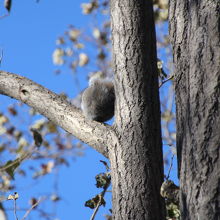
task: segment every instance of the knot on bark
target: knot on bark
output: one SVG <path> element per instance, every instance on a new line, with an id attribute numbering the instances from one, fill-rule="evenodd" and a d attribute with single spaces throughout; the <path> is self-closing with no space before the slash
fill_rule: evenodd
<path id="1" fill-rule="evenodd" d="M 19 91 L 20 95 L 21 101 L 26 102 L 28 99 L 30 95 L 30 93 L 27 88 L 23 87 L 21 87 Z"/>

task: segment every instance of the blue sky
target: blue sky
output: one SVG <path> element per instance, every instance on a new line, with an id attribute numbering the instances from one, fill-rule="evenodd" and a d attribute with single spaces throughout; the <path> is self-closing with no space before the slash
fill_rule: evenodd
<path id="1" fill-rule="evenodd" d="M 52 61 L 52 54 L 56 46 L 55 44 L 56 40 L 67 28 L 69 24 L 73 24 L 80 28 L 86 29 L 91 22 L 88 16 L 82 15 L 80 5 L 81 1 L 64 0 L 66 1 L 56 0 L 51 1 L 45 0 L 40 0 L 38 4 L 33 0 L 22 0 L 16 1 L 14 0 L 10 16 L 0 19 L 0 28 L 1 32 L 0 39 L 0 47 L 3 51 L 3 58 L 0 69 L 25 76 L 57 93 L 64 92 L 73 97 L 78 93 L 78 89 L 74 85 L 74 79 L 68 68 L 62 69 L 68 73 L 57 75 L 54 74 L 55 67 Z M 59 191 L 63 200 L 57 205 L 57 217 L 62 220 L 75 219 L 79 220 L 84 219 L 89 219 L 92 213 L 91 209 L 84 207 L 84 202 L 99 192 L 95 185 L 95 175 L 106 170 L 99 161 L 105 159 L 100 154 L 89 148 L 88 148 L 84 157 L 77 158 L 75 161 L 70 161 L 70 168 L 62 167 L 60 171 L 59 180 Z M 53 181 L 50 175 L 46 178 L 42 178 L 37 185 L 32 186 L 27 182 L 23 183 L 24 179 L 17 176 L 16 183 L 18 186 L 20 197 L 18 201 L 18 206 L 23 206 L 27 207 L 28 201 L 31 197 L 38 197 L 40 192 L 46 192 L 51 190 Z M 103 214 L 107 214 L 112 205 L 108 203 L 106 209 L 101 208 L 96 219 L 104 219 Z M 0 105 L 7 106 L 12 100 L 6 97 L 0 96 Z M 81 90 L 87 85 L 85 78 L 86 73 L 82 71 L 80 81 Z M 33 211 L 30 215 L 32 220 L 38 219 Z M 6 206 L 12 208 L 13 204 L 8 200 Z M 9 220 L 14 220 L 13 213 L 10 211 Z M 110 201 L 110 193 L 107 193 L 107 200 Z M 24 213 L 18 212 L 20 219 Z M 1 5 L 0 12 L 5 11 Z M 32 162 L 27 160 L 27 164 Z M 44 208 L 43 202 L 41 207 Z M 0 4 L 4 4 L 1 0 Z"/>
<path id="2" fill-rule="evenodd" d="M 80 1 L 76 1 L 66 0 L 64 4 L 63 1 L 54 0 L 53 2 L 43 0 L 38 3 L 34 1 L 23 0 L 19 1 L 13 1 L 11 15 L 0 20 L 1 35 L 0 42 L 0 46 L 4 52 L 4 57 L 2 63 L 1 68 L 12 72 L 19 73 L 43 85 L 48 87 L 56 92 L 60 92 L 66 89 L 68 93 L 74 93 L 74 90 L 71 86 L 71 80 L 73 80 L 70 74 L 66 74 L 64 78 L 62 75 L 55 78 L 53 72 L 55 68 L 52 62 L 52 54 L 55 48 L 55 41 L 67 28 L 69 24 L 75 24 L 81 27 L 88 25 L 88 17 L 81 15 Z"/>

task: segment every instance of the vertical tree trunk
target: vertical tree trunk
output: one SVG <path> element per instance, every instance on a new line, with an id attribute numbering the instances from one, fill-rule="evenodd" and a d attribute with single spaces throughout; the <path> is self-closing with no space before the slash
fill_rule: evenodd
<path id="1" fill-rule="evenodd" d="M 214 0 L 210 1 L 206 0 L 193 1 L 187 0 L 178 0 L 174 1 L 170 1 L 170 12 L 169 16 L 170 22 L 170 36 L 173 47 L 175 70 L 176 108 L 177 120 L 177 143 L 180 183 L 181 190 L 180 192 L 182 219 L 216 220 L 220 218 L 220 4 L 219 0 Z"/>
<path id="2" fill-rule="evenodd" d="M 114 126 L 118 139 L 114 142 L 109 154 L 112 170 L 113 204 L 113 218 L 119 220 L 160 220 L 164 219 L 164 210 L 163 201 L 160 196 L 160 187 L 163 180 L 163 164 L 161 142 L 160 111 L 158 89 L 157 61 L 156 50 L 155 30 L 153 16 L 153 7 L 151 1 L 141 0 L 111 0 L 111 15 L 113 50 L 113 61 L 115 76 L 116 104 L 115 122 Z"/>

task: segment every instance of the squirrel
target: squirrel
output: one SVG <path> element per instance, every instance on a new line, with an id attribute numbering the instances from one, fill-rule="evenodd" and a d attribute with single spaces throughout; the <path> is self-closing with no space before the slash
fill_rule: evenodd
<path id="1" fill-rule="evenodd" d="M 93 120 L 100 122 L 104 122 L 111 119 L 114 115 L 114 111 L 115 95 L 114 85 L 112 81 L 108 79 L 102 78 L 99 75 L 98 78 L 95 74 L 95 76 L 91 77 L 89 81 L 89 88 L 85 89 L 82 95 L 82 97 L 81 108 L 84 114 L 88 119 Z"/>

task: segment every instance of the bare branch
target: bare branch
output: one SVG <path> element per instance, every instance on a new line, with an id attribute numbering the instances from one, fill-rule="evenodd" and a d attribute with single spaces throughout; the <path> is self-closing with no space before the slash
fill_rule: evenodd
<path id="1" fill-rule="evenodd" d="M 3 57 L 3 50 L 1 49 L 0 61 L 0 65 L 1 65 Z"/>
<path id="2" fill-rule="evenodd" d="M 172 75 L 165 80 L 160 83 L 159 88 L 163 86 L 163 84 L 164 84 L 169 81 L 173 79 L 174 77 L 174 75 Z"/>
<path id="3" fill-rule="evenodd" d="M 16 199 L 12 200 L 14 201 L 14 216 L 16 220 L 18 220 L 17 214 L 17 210 Z"/>
<path id="4" fill-rule="evenodd" d="M 104 199 L 105 193 L 106 193 L 108 188 L 110 185 L 111 181 L 109 180 L 103 190 L 99 195 L 99 201 L 90 219 L 90 220 L 94 220 L 97 213 L 99 209 L 102 204 L 102 200 Z"/>
<path id="5" fill-rule="evenodd" d="M 169 180 L 170 174 L 173 164 L 174 154 L 173 154 L 171 158 L 170 166 L 168 172 L 166 179 L 167 180 Z"/>
<path id="6" fill-rule="evenodd" d="M 1 166 L 0 167 L 0 172 L 1 172 L 5 171 L 11 167 L 16 166 L 14 165 L 19 164 L 26 159 L 30 157 L 31 157 L 32 153 L 34 152 L 34 148 L 32 147 L 29 152 L 25 152 L 19 157 L 12 162 L 7 165 Z"/>
<path id="7" fill-rule="evenodd" d="M 59 126 L 96 150 L 108 158 L 108 150 L 107 146 L 109 143 L 113 143 L 113 137 L 114 133 L 111 126 L 93 121 L 87 120 L 79 109 L 74 106 L 65 99 L 36 83 L 24 77 L 14 74 L 3 71 L 0 71 L 0 94 L 2 94 L 16 99 L 21 101 L 34 108 L 38 112 L 46 117 L 51 121 Z"/>
<path id="8" fill-rule="evenodd" d="M 23 220 L 25 220 L 33 209 L 37 206 L 40 204 L 38 203 L 40 203 L 47 198 L 40 198 L 37 202 L 32 205 L 26 212 L 22 219 Z"/>

